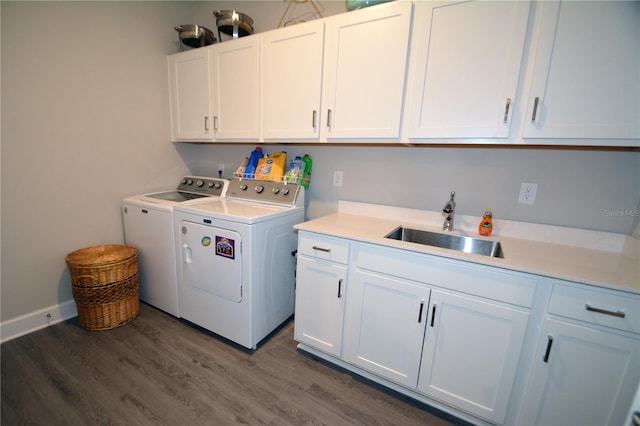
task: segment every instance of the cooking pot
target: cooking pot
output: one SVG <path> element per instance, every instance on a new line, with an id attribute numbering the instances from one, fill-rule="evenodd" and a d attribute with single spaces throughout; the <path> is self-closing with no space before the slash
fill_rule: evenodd
<path id="1" fill-rule="evenodd" d="M 197 25 L 180 25 L 175 27 L 175 29 L 179 34 L 180 41 L 188 46 L 196 48 L 213 44 L 216 40 L 213 32 L 207 28 Z"/>
<path id="2" fill-rule="evenodd" d="M 216 18 L 216 24 L 219 32 L 232 36 L 234 39 L 240 37 L 250 35 L 253 31 L 253 20 L 249 16 L 234 10 L 218 10 L 213 12 Z"/>

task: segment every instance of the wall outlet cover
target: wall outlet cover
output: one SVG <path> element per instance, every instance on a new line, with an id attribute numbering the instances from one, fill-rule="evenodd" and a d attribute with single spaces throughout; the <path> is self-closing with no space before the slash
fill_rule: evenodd
<path id="1" fill-rule="evenodd" d="M 518 202 L 521 204 L 525 204 L 534 205 L 536 196 L 538 185 L 535 183 L 522 183 L 521 186 Z"/>
<path id="2" fill-rule="evenodd" d="M 334 171 L 333 176 L 333 186 L 336 187 L 342 187 L 343 183 L 343 171 Z"/>

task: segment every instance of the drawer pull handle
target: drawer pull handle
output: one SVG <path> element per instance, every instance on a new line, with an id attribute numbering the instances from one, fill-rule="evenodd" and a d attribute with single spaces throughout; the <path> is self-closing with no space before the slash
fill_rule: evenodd
<path id="1" fill-rule="evenodd" d="M 432 314 L 430 326 L 433 327 L 434 327 L 435 315 L 437 306 L 438 305 L 434 304 L 432 310 Z"/>
<path id="2" fill-rule="evenodd" d="M 539 97 L 535 97 L 534 99 L 533 114 L 532 112 L 531 122 L 536 122 L 537 114 L 538 111 Z"/>
<path id="3" fill-rule="evenodd" d="M 626 316 L 625 312 L 620 310 L 616 311 L 612 311 L 594 307 L 587 303 L 584 308 L 588 311 L 607 315 L 614 316 L 620 318 L 625 318 Z"/>
<path id="4" fill-rule="evenodd" d="M 418 318 L 418 323 L 421 323 L 421 319 L 423 312 L 424 304 L 424 300 L 422 300 L 420 306 Z"/>
<path id="5" fill-rule="evenodd" d="M 551 347 L 553 343 L 553 338 L 552 336 L 548 336 L 548 342 L 547 346 L 543 360 L 544 363 L 547 363 L 549 358 Z"/>
<path id="6" fill-rule="evenodd" d="M 507 124 L 508 120 L 511 98 L 507 98 L 505 108 L 503 122 L 505 124 Z"/>
<path id="7" fill-rule="evenodd" d="M 320 251 L 328 253 L 332 252 L 330 248 L 326 248 L 320 247 L 314 245 L 312 248 L 314 250 Z"/>
<path id="8" fill-rule="evenodd" d="M 341 298 L 341 289 L 343 281 L 343 280 L 341 277 L 338 282 L 338 292 L 337 297 L 340 298 Z"/>
<path id="9" fill-rule="evenodd" d="M 317 110 L 313 110 L 312 115 L 312 127 L 315 133 L 317 126 Z"/>

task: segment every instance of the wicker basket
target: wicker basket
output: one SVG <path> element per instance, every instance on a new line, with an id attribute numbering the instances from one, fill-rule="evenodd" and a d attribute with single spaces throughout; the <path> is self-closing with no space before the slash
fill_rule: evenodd
<path id="1" fill-rule="evenodd" d="M 121 326 L 135 319 L 139 313 L 139 299 L 138 254 L 135 248 L 125 245 L 104 245 L 81 249 L 68 254 L 65 260 L 70 272 L 74 300 L 77 306 L 79 322 L 82 327 L 89 330 L 107 330 Z"/>

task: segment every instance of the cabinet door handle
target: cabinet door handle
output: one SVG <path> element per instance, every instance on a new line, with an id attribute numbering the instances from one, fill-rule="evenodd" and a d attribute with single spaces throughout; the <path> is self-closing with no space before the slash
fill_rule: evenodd
<path id="1" fill-rule="evenodd" d="M 209 118 L 210 117 L 206 116 L 204 118 L 204 127 L 205 131 L 209 131 Z"/>
<path id="2" fill-rule="evenodd" d="M 536 122 L 538 106 L 539 104 L 539 97 L 535 97 L 534 100 L 534 104 L 533 111 L 531 119 L 531 122 Z"/>
<path id="3" fill-rule="evenodd" d="M 620 318 L 625 318 L 626 316 L 625 312 L 621 310 L 616 311 L 612 311 L 595 307 L 594 307 L 587 303 L 584 308 L 588 311 L 613 316 Z"/>
<path id="4" fill-rule="evenodd" d="M 341 277 L 338 281 L 338 290 L 337 297 L 340 298 L 341 298 L 341 289 L 343 281 L 343 280 Z"/>
<path id="5" fill-rule="evenodd" d="M 312 245 L 312 249 L 315 250 L 323 252 L 330 253 L 331 251 L 331 249 L 330 248 L 326 248 L 320 247 L 314 245 L 313 247 Z"/>
<path id="6" fill-rule="evenodd" d="M 424 300 L 422 300 L 420 304 L 420 306 L 418 318 L 418 323 L 421 323 L 421 319 L 423 311 L 424 305 Z"/>
<path id="7" fill-rule="evenodd" d="M 510 108 L 511 98 L 507 98 L 506 103 L 504 115 L 503 122 L 505 125 L 508 121 L 509 110 Z"/>
<path id="8" fill-rule="evenodd" d="M 432 309 L 432 313 L 430 326 L 433 327 L 434 327 L 435 315 L 437 306 L 438 305 L 434 304 Z"/>
<path id="9" fill-rule="evenodd" d="M 317 110 L 313 110 L 312 117 L 312 127 L 315 133 L 317 126 Z"/>
<path id="10" fill-rule="evenodd" d="M 327 114 L 327 124 L 326 124 L 329 129 L 331 129 L 332 125 L 332 110 L 330 109 L 328 109 Z"/>
<path id="11" fill-rule="evenodd" d="M 216 116 L 214 116 L 213 119 L 214 126 L 213 127 L 214 131 L 217 131 L 218 129 L 218 117 Z"/>
<path id="12" fill-rule="evenodd" d="M 545 353 L 543 360 L 544 363 L 547 363 L 549 358 L 551 347 L 553 343 L 553 338 L 552 336 L 548 336 L 548 341 Z"/>

